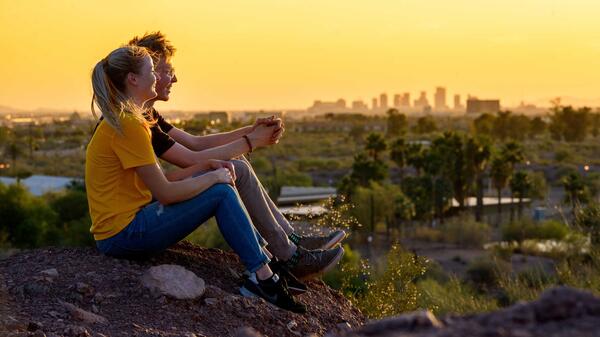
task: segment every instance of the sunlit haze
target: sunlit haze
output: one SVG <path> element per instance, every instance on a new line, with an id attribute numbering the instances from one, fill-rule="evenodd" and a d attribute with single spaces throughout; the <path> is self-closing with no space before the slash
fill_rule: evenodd
<path id="1" fill-rule="evenodd" d="M 90 72 L 95 63 L 108 53 L 134 36 L 149 31 L 162 30 L 178 49 L 173 61 L 179 81 L 173 88 L 171 102 L 159 104 L 162 109 L 198 110 L 217 109 L 270 109 L 307 108 L 314 100 L 361 99 L 370 104 L 371 98 L 384 92 L 388 94 L 427 91 L 430 100 L 436 86 L 445 86 L 450 94 L 472 95 L 482 98 L 499 98 L 505 107 L 523 102 L 544 105 L 554 96 L 570 97 L 595 106 L 599 102 L 598 83 L 600 76 L 600 2 L 589 0 L 515 0 L 493 1 L 458 0 L 320 1 L 257 0 L 203 1 L 0 1 L 1 62 L 0 105 L 23 109 L 42 108 L 87 111 L 91 97 Z"/>

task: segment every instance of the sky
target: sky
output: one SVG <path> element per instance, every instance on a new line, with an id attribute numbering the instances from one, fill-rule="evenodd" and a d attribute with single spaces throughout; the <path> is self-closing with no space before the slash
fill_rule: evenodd
<path id="1" fill-rule="evenodd" d="M 482 98 L 500 98 L 503 106 L 515 105 L 522 101 L 543 105 L 558 96 L 600 105 L 599 79 L 600 75 L 600 1 L 594 0 L 336 0 L 234 0 L 212 1 L 197 0 L 93 1 L 0 0 L 0 105 L 29 110 L 40 108 L 88 112 L 91 95 L 90 73 L 95 63 L 134 36 L 157 30 L 164 32 L 177 49 L 173 62 L 179 81 L 171 90 L 171 100 L 156 106 L 166 110 L 222 110 L 307 108 L 315 100 L 333 101 L 343 97 L 348 102 L 361 99 L 370 104 L 372 98 L 384 92 L 391 98 L 395 93 L 410 92 L 413 99 L 421 91 L 427 91 L 430 103 L 436 86 L 447 87 L 449 104 L 454 93 Z"/>

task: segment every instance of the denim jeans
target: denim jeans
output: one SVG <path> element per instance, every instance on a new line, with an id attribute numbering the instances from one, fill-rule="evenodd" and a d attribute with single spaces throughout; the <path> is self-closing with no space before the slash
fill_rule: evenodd
<path id="1" fill-rule="evenodd" d="M 183 239 L 211 217 L 215 216 L 220 230 L 224 238 L 229 245 L 238 255 L 244 265 L 250 272 L 254 272 L 269 261 L 260 244 L 262 239 L 251 222 L 249 216 L 236 191 L 232 186 L 225 184 L 215 184 L 204 192 L 188 200 L 179 203 L 168 205 L 163 205 L 158 202 L 152 202 L 138 211 L 135 217 L 129 225 L 116 235 L 107 239 L 96 241 L 98 249 L 106 255 L 117 257 L 138 257 L 162 251 Z"/>

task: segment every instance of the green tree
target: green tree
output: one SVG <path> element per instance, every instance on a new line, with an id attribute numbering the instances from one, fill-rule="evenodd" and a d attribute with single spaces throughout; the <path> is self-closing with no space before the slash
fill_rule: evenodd
<path id="1" fill-rule="evenodd" d="M 501 222 L 501 218 L 502 206 L 501 201 L 502 195 L 502 191 L 507 185 L 509 179 L 511 175 L 511 169 L 509 164 L 501 156 L 497 156 L 492 159 L 490 169 L 490 176 L 492 180 L 492 184 L 497 191 L 497 197 L 498 201 L 497 205 L 498 211 L 498 224 L 502 223 Z"/>
<path id="2" fill-rule="evenodd" d="M 384 180 L 387 176 L 387 166 L 384 162 L 377 160 L 378 161 L 372 160 L 363 153 L 360 153 L 354 156 L 354 162 L 352 166 L 351 179 L 355 182 L 362 186 L 368 186 L 371 181 L 380 181 Z"/>
<path id="3" fill-rule="evenodd" d="M 413 128 L 413 132 L 419 134 L 427 134 L 432 133 L 438 130 L 437 125 L 433 117 L 429 115 L 425 116 L 424 116 L 417 119 L 417 123 Z"/>
<path id="4" fill-rule="evenodd" d="M 390 229 L 396 227 L 400 221 L 412 218 L 414 211 L 414 207 L 398 186 L 390 184 L 379 184 L 372 181 L 368 187 L 357 187 L 352 196 L 352 201 L 355 205 L 353 211 L 355 216 L 359 223 L 368 224 L 373 233 L 377 224 L 383 222 L 389 234 Z"/>
<path id="5" fill-rule="evenodd" d="M 552 138 L 556 140 L 564 140 L 568 142 L 580 142 L 585 139 L 590 129 L 590 121 L 591 117 L 589 108 L 581 108 L 576 110 L 570 106 L 563 107 L 558 105 L 553 108 L 549 128 Z"/>
<path id="6" fill-rule="evenodd" d="M 471 137 L 467 139 L 465 149 L 467 160 L 467 175 L 475 178 L 476 198 L 475 218 L 477 222 L 481 222 L 483 211 L 484 176 L 490 161 L 492 150 L 491 142 L 487 136 L 480 136 L 478 137 Z"/>
<path id="7" fill-rule="evenodd" d="M 368 135 L 366 140 L 365 149 L 373 161 L 378 161 L 380 153 L 386 150 L 387 146 L 384 138 L 380 134 L 376 133 L 372 133 Z"/>
<path id="8" fill-rule="evenodd" d="M 509 141 L 502 147 L 500 155 L 503 160 L 507 162 L 510 166 L 511 174 L 516 164 L 521 163 L 525 160 L 524 150 L 521 144 L 515 141 Z"/>
<path id="9" fill-rule="evenodd" d="M 588 189 L 582 176 L 578 172 L 572 171 L 566 175 L 561 179 L 565 192 L 565 201 L 571 204 L 572 210 L 574 215 L 575 215 L 580 205 L 588 201 L 589 194 Z"/>
<path id="10" fill-rule="evenodd" d="M 494 129 L 494 123 L 496 118 L 493 114 L 485 113 L 477 117 L 473 122 L 473 127 L 475 134 L 480 135 L 485 135 L 492 136 Z"/>
<path id="11" fill-rule="evenodd" d="M 532 183 L 530 177 L 528 173 L 524 171 L 516 171 L 513 175 L 510 181 L 510 185 L 511 193 L 513 197 L 517 197 L 519 201 L 518 206 L 518 213 L 519 219 L 522 215 L 522 208 L 523 198 L 529 197 L 530 191 L 532 187 Z"/>
<path id="12" fill-rule="evenodd" d="M 408 123 L 406 115 L 401 113 L 396 109 L 389 109 L 387 112 L 387 137 L 396 137 L 401 136 L 405 134 L 408 127 Z"/>
<path id="13" fill-rule="evenodd" d="M 11 158 L 13 174 L 15 176 L 17 176 L 18 171 L 17 166 L 17 159 L 23 154 L 23 150 L 15 140 L 13 140 L 8 143 L 5 150 L 10 158 Z"/>
<path id="14" fill-rule="evenodd" d="M 401 179 L 404 177 L 403 172 L 404 174 L 404 169 L 407 164 L 407 158 L 408 146 L 404 138 L 398 138 L 392 143 L 390 151 L 390 157 L 394 163 L 398 166 L 400 174 Z"/>
<path id="15" fill-rule="evenodd" d="M 535 138 L 535 137 L 543 134 L 547 129 L 547 124 L 539 115 L 531 120 L 529 131 L 529 137 L 531 138 Z"/>
<path id="16" fill-rule="evenodd" d="M 34 197 L 19 184 L 7 186 L 0 184 L 0 220 L 0 231 L 7 234 L 9 242 L 14 246 L 20 248 L 30 248 L 37 247 L 45 243 L 47 237 L 48 229 L 55 225 L 57 214 L 40 198 Z"/>

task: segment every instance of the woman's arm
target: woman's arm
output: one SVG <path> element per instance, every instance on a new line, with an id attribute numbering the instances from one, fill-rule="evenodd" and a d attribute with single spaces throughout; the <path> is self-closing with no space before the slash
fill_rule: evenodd
<path id="1" fill-rule="evenodd" d="M 207 165 L 203 163 L 198 163 L 200 164 L 195 164 L 191 166 L 181 169 L 173 170 L 175 171 L 165 172 L 164 174 L 167 180 L 171 182 L 185 179 L 191 177 L 200 172 L 206 171 L 208 170 Z"/>
<path id="2" fill-rule="evenodd" d="M 135 168 L 136 172 L 157 200 L 164 205 L 175 203 L 187 200 L 201 193 L 217 183 L 224 183 L 233 184 L 232 176 L 228 169 L 222 168 L 212 171 L 200 176 L 183 180 L 173 181 L 169 181 L 162 171 L 159 165 L 156 162 L 155 164 L 140 166 Z"/>

